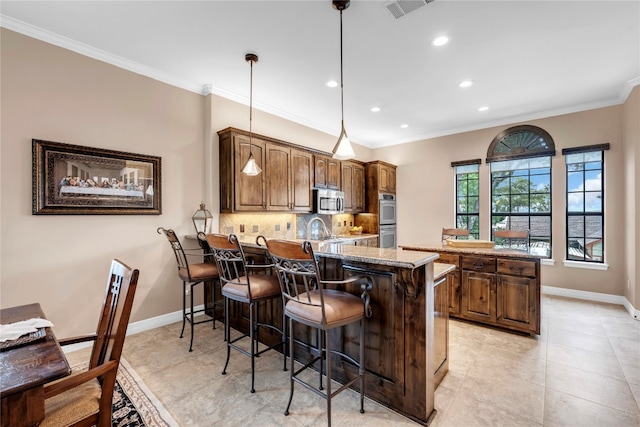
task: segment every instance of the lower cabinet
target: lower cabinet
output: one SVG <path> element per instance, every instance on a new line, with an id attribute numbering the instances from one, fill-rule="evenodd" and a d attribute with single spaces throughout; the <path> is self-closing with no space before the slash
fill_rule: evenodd
<path id="1" fill-rule="evenodd" d="M 540 260 L 536 258 L 474 255 L 461 255 L 441 252 L 439 261 L 460 267 L 450 274 L 454 276 L 448 283 L 449 316 L 468 320 L 530 334 L 540 334 Z"/>

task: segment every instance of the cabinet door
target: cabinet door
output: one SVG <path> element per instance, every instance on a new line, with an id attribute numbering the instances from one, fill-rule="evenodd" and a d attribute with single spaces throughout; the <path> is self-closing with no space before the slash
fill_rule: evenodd
<path id="1" fill-rule="evenodd" d="M 252 139 L 251 149 L 249 142 L 249 138 L 242 135 L 236 135 L 234 138 L 235 160 L 235 211 L 255 211 L 266 210 L 265 173 L 254 176 L 249 176 L 242 173 L 242 169 L 246 163 L 251 151 L 259 167 L 264 170 L 265 168 L 265 142 L 255 138 Z"/>
<path id="2" fill-rule="evenodd" d="M 314 158 L 314 187 L 321 188 L 327 188 L 328 172 L 328 168 L 329 158 L 325 156 L 315 155 Z"/>
<path id="3" fill-rule="evenodd" d="M 434 285 L 434 362 L 433 366 L 436 386 L 441 382 L 448 369 L 448 308 L 449 302 L 447 281 L 451 273 L 437 281 Z"/>
<path id="4" fill-rule="evenodd" d="M 341 183 L 341 162 L 332 158 L 328 158 L 328 162 L 327 183 L 326 182 L 327 188 L 339 190 Z"/>
<path id="5" fill-rule="evenodd" d="M 297 212 L 302 212 L 307 213 L 312 211 L 312 186 L 313 164 L 313 157 L 311 153 L 299 150 L 291 149 L 291 163 L 292 189 L 291 193 L 292 197 L 292 211 Z"/>
<path id="6" fill-rule="evenodd" d="M 267 193 L 267 210 L 280 211 L 291 211 L 291 148 L 279 145 L 266 143 L 266 166 L 263 172 L 265 174 Z"/>
<path id="7" fill-rule="evenodd" d="M 353 201 L 354 197 L 353 192 L 353 175 L 354 167 L 353 163 L 349 162 L 342 162 L 342 184 L 341 188 L 344 193 L 344 204 L 345 212 L 353 212 Z"/>
<path id="8" fill-rule="evenodd" d="M 536 289 L 536 279 L 532 278 L 498 274 L 497 277 L 497 323 L 503 325 L 518 328 L 524 331 L 529 331 L 539 333 L 539 328 L 536 323 L 536 319 L 538 319 L 538 301 Z"/>
<path id="9" fill-rule="evenodd" d="M 496 318 L 495 287 L 495 274 L 463 270 L 462 273 L 462 281 L 461 285 L 462 289 L 461 316 L 468 318 L 486 322 L 488 321 L 495 322 Z"/>
<path id="10" fill-rule="evenodd" d="M 364 166 L 359 164 L 354 164 L 353 167 L 352 190 L 352 212 L 357 213 L 364 212 L 365 208 L 365 173 Z"/>

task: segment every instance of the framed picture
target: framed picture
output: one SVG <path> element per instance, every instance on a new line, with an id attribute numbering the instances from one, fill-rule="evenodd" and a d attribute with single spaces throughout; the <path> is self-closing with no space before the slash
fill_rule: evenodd
<path id="1" fill-rule="evenodd" d="M 32 139 L 32 215 L 57 214 L 139 214 L 156 215 L 161 214 L 161 157 L 94 148 L 55 142 Z"/>

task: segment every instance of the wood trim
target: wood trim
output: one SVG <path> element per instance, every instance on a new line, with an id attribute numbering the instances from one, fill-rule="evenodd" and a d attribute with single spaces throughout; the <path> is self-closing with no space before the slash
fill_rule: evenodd
<path id="1" fill-rule="evenodd" d="M 564 155 L 581 153 L 610 150 L 610 143 L 604 143 L 602 144 L 598 144 L 586 146 L 573 147 L 562 149 L 562 154 Z"/>
<path id="2" fill-rule="evenodd" d="M 468 160 L 451 162 L 451 167 L 461 166 L 472 165 L 478 164 L 478 165 L 482 164 L 482 159 L 471 159 L 473 160 Z"/>

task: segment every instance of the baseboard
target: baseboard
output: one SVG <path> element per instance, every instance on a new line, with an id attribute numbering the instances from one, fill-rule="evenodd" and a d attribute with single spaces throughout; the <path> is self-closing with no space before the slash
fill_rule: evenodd
<path id="1" fill-rule="evenodd" d="M 182 310 L 181 310 L 128 324 L 127 335 L 131 335 L 182 321 Z M 65 346 L 63 349 L 66 354 L 80 349 L 92 346 L 93 342 L 85 342 L 87 343 L 82 343 Z M 199 305 L 194 308 L 194 311 L 196 311 L 204 309 L 204 305 Z M 200 313 L 194 317 L 204 314 Z"/>
<path id="2" fill-rule="evenodd" d="M 640 310 L 635 309 L 631 303 L 623 296 L 577 290 L 548 286 L 541 286 L 541 290 L 543 294 L 558 296 L 562 296 L 572 298 L 613 304 L 622 305 L 630 315 L 632 317 L 637 320 L 640 320 Z"/>

